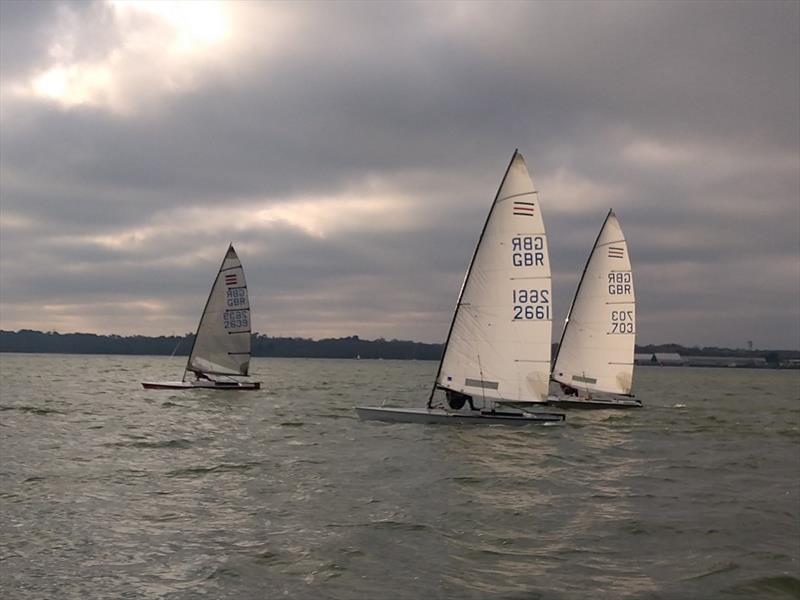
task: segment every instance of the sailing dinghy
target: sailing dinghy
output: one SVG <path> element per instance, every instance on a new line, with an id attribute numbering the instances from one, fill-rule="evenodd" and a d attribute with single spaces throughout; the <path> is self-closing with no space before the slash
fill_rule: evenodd
<path id="1" fill-rule="evenodd" d="M 546 236 L 537 196 L 522 155 L 515 151 L 492 205 L 465 277 L 454 313 L 444 350 L 426 408 L 412 409 L 381 407 L 355 407 L 360 419 L 394 422 L 524 425 L 553 423 L 565 420 L 563 414 L 536 412 L 532 408 L 544 405 L 548 393 L 551 346 L 551 278 Z M 438 390 L 445 399 L 434 402 Z"/>
<path id="2" fill-rule="evenodd" d="M 230 245 L 218 272 L 199 323 L 182 381 L 158 382 L 142 382 L 145 389 L 196 389 L 255 390 L 260 388 L 260 382 L 250 380 L 248 376 L 251 347 L 250 309 L 246 283 L 242 266 L 233 246 Z"/>
<path id="3" fill-rule="evenodd" d="M 566 320 L 553 368 L 552 379 L 560 384 L 563 395 L 549 398 L 548 405 L 564 408 L 601 409 L 619 409 L 642 407 L 642 402 L 632 397 L 635 333 L 635 297 L 632 271 L 626 241 L 617 217 L 611 209 L 606 217 L 587 262 Z"/>

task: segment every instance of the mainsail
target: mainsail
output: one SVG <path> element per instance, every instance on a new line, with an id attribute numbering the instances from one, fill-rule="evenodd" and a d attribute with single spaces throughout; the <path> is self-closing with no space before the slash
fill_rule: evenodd
<path id="1" fill-rule="evenodd" d="M 547 398 L 551 352 L 551 275 L 545 230 L 537 195 L 521 153 L 515 151 L 491 208 L 464 280 L 429 403 L 436 389 L 451 390 L 472 396 L 489 404 L 499 402 L 541 402 Z"/>
<path id="2" fill-rule="evenodd" d="M 635 300 L 633 278 L 626 240 L 614 211 L 609 211 L 588 260 L 567 318 L 553 369 L 553 379 L 569 387 L 589 393 L 595 392 L 631 396 L 635 334 Z"/>
<path id="3" fill-rule="evenodd" d="M 230 245 L 214 282 L 198 327 L 183 379 L 185 381 L 193 375 L 220 376 L 247 376 L 251 351 L 251 338 L 250 309 L 246 283 L 241 263 L 232 245 Z"/>

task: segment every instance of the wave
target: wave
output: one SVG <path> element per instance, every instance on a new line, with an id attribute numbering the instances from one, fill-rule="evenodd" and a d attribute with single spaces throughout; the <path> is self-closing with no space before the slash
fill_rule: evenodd
<path id="1" fill-rule="evenodd" d="M 167 477 L 177 478 L 188 477 L 201 477 L 211 473 L 243 471 L 249 470 L 262 465 L 264 463 L 253 461 L 255 462 L 237 463 L 223 463 L 206 467 L 202 466 L 190 467 L 171 471 L 166 474 Z"/>
<path id="2" fill-rule="evenodd" d="M 726 562 L 722 563 L 715 563 L 709 570 L 699 574 L 687 577 L 683 580 L 689 581 L 707 578 L 712 576 L 730 572 L 740 568 L 738 564 L 734 562 Z"/>
<path id="3" fill-rule="evenodd" d="M 378 521 L 351 523 L 329 523 L 326 527 L 337 528 L 369 528 L 393 530 L 414 531 L 425 531 L 434 529 L 430 526 L 425 524 L 390 520 L 380 520 Z"/>
<path id="4" fill-rule="evenodd" d="M 183 438 L 178 439 L 149 441 L 143 441 L 139 440 L 135 441 L 117 442 L 110 442 L 101 444 L 106 447 L 119 447 L 142 448 L 172 448 L 185 449 L 190 447 L 195 444 L 197 440 L 191 440 Z"/>
<path id="5" fill-rule="evenodd" d="M 800 579 L 787 575 L 778 575 L 776 576 L 760 577 L 744 582 L 723 590 L 728 594 L 745 598 L 758 598 L 762 599 L 773 598 L 777 599 L 788 598 L 796 599 L 800 597 Z"/>
<path id="6" fill-rule="evenodd" d="M 38 415 L 61 414 L 67 414 L 62 411 L 48 408 L 28 406 L 14 406 L 0 405 L 0 411 L 18 411 Z"/>

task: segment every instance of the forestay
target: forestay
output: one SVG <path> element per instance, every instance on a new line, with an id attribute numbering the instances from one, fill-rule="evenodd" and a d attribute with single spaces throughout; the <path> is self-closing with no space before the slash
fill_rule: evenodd
<path id="1" fill-rule="evenodd" d="M 568 315 L 553 370 L 553 379 L 570 387 L 590 393 L 596 392 L 623 395 L 631 395 L 635 336 L 635 299 L 632 270 L 626 241 L 614 211 L 609 211 L 587 263 Z"/>
<path id="2" fill-rule="evenodd" d="M 248 376 L 251 343 L 250 309 L 246 283 L 241 263 L 231 244 L 226 254 L 212 288 L 199 324 L 193 347 L 187 364 L 184 381 L 195 373 L 207 375 L 223 375 Z"/>
<path id="3" fill-rule="evenodd" d="M 540 402 L 547 397 L 551 351 L 551 276 L 546 235 L 538 198 L 522 155 L 515 152 L 493 203 L 463 283 L 434 388 L 444 388 L 470 395 L 478 401 Z"/>

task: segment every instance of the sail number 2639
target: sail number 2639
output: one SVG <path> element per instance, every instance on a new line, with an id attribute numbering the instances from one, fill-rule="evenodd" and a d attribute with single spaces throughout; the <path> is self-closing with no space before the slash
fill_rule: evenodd
<path id="1" fill-rule="evenodd" d="M 249 328 L 250 324 L 249 319 L 249 311 L 245 310 L 227 310 L 223 315 L 223 321 L 225 330 L 232 329 Z"/>
<path id="2" fill-rule="evenodd" d="M 512 291 L 513 297 L 513 320 L 549 320 L 551 316 L 549 297 L 550 297 L 550 290 L 546 289 L 522 289 Z"/>

